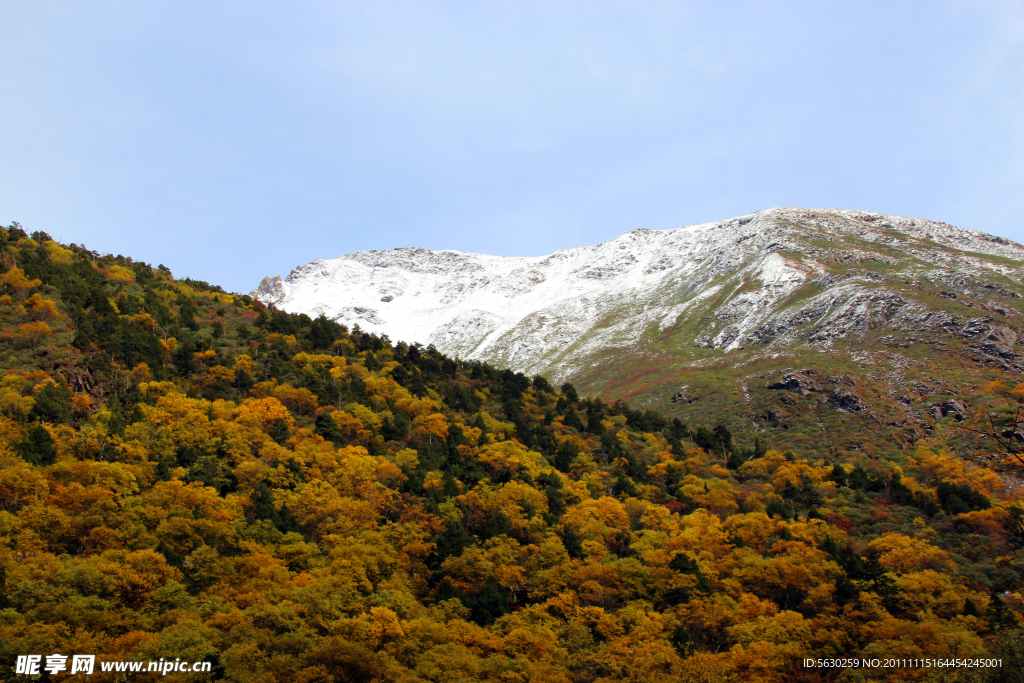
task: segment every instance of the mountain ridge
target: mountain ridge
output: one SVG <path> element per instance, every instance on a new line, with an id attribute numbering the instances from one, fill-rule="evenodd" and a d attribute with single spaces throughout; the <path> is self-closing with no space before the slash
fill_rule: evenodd
<path id="1" fill-rule="evenodd" d="M 1024 372 L 1024 316 L 1021 312 L 1024 247 L 1007 239 L 938 222 L 859 211 L 782 208 L 677 229 L 632 231 L 606 242 L 538 257 L 499 257 L 413 248 L 359 253 L 297 267 L 285 280 L 266 281 L 252 296 L 292 313 L 322 316 L 399 340 L 433 345 L 444 354 L 574 383 L 582 392 L 660 410 L 693 424 L 721 424 L 783 439 L 826 457 L 849 457 L 853 449 L 886 458 L 983 406 L 986 384 Z M 814 391 L 791 391 L 783 387 L 792 373 L 820 378 Z M 973 445 L 959 440 L 962 455 L 971 457 Z M 965 410 L 950 410 L 948 402 L 958 400 Z"/>
<path id="2" fill-rule="evenodd" d="M 596 349 L 629 345 L 639 339 L 646 324 L 657 323 L 659 332 L 677 323 L 680 316 L 725 289 L 716 279 L 733 272 L 744 275 L 743 292 L 733 292 L 714 315 L 719 322 L 732 322 L 696 335 L 697 345 L 725 350 L 775 341 L 804 317 L 821 317 L 821 305 L 802 307 L 793 315 L 775 315 L 768 309 L 809 281 L 829 277 L 828 263 L 887 268 L 912 258 L 937 268 L 998 275 L 1023 274 L 1024 247 L 1006 239 L 941 223 L 851 210 L 818 211 L 782 207 L 716 222 L 660 231 L 640 229 L 596 245 L 564 250 L 540 257 L 499 257 L 458 251 L 406 248 L 358 252 L 329 260 L 317 260 L 293 270 L 285 280 L 266 278 L 251 296 L 291 312 L 319 315 L 408 342 L 433 343 L 442 353 L 494 362 L 529 373 L 544 372 L 558 380 L 571 377 L 581 369 L 571 357 L 588 355 Z M 846 310 L 830 310 L 833 325 L 808 339 L 820 342 L 857 328 L 871 302 L 877 274 L 851 274 L 824 283 L 847 301 Z M 609 309 L 631 304 L 639 305 L 642 314 L 602 327 Z M 869 243 L 839 250 L 808 243 L 808 237 Z M 905 315 L 928 319 L 927 312 L 894 299 Z M 843 313 L 857 320 L 843 325 Z M 908 235 L 921 244 L 904 244 Z M 675 280 L 688 282 L 685 287 L 673 286 Z M 1005 258 L 1019 264 L 998 263 Z"/>

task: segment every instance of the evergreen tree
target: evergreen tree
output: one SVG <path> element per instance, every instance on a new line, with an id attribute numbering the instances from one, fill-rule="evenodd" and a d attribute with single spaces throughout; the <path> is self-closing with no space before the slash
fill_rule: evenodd
<path id="1" fill-rule="evenodd" d="M 25 461 L 36 465 L 45 466 L 53 464 L 56 459 L 56 450 L 54 442 L 49 432 L 42 425 L 38 425 L 29 431 L 25 438 L 19 444 L 19 453 Z"/>
<path id="2" fill-rule="evenodd" d="M 30 417 L 54 424 L 63 424 L 71 421 L 71 390 L 64 381 L 60 384 L 46 383 L 35 397 Z"/>
<path id="3" fill-rule="evenodd" d="M 332 418 L 330 414 L 325 412 L 318 415 L 315 420 L 315 432 L 327 440 L 337 445 L 343 444 L 344 437 L 339 428 L 336 421 Z"/>

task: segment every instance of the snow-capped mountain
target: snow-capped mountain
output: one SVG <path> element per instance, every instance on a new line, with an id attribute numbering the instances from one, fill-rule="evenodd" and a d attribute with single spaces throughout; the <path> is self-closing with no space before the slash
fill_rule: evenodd
<path id="1" fill-rule="evenodd" d="M 968 279 L 1020 281 L 1024 275 L 1024 247 L 1008 240 L 938 222 L 855 211 L 782 208 L 717 222 L 666 230 L 636 230 L 598 245 L 565 250 L 541 257 L 506 257 L 413 248 L 358 252 L 330 260 L 317 260 L 294 269 L 285 279 L 267 277 L 251 295 L 286 311 L 326 317 L 401 341 L 433 344 L 446 354 L 467 359 L 483 359 L 530 374 L 545 373 L 557 380 L 577 375 L 596 353 L 633 348 L 667 332 L 687 338 L 690 348 L 730 350 L 754 346 L 780 346 L 803 342 L 824 346 L 845 335 L 886 325 L 915 329 L 944 324 L 949 314 L 908 297 L 894 278 L 910 281 L 925 275 L 937 283 Z"/>

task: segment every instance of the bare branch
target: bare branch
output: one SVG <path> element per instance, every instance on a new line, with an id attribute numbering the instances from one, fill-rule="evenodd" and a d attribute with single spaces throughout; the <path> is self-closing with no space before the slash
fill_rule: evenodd
<path id="1" fill-rule="evenodd" d="M 1024 406 L 1018 406 L 1015 416 L 1009 421 L 1010 425 L 1009 429 L 1011 436 L 1007 438 L 1003 436 L 1003 432 L 996 424 L 992 413 L 987 413 L 988 430 L 981 430 L 961 424 L 954 425 L 959 429 L 995 441 L 999 448 L 1022 464 L 1024 464 L 1024 458 L 1020 457 L 1024 450 L 1014 443 L 1014 436 L 1022 424 L 1022 413 Z"/>

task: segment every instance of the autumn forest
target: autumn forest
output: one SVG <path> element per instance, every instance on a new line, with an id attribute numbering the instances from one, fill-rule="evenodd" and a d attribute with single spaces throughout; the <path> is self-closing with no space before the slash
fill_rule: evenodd
<path id="1" fill-rule="evenodd" d="M 897 460 L 829 461 L 714 424 L 693 424 L 579 394 L 571 385 L 443 356 L 434 349 L 351 330 L 327 319 L 287 314 L 204 282 L 174 278 L 168 269 L 57 242 L 14 225 L 0 230 L 0 637 L 3 680 L 28 680 L 13 671 L 18 654 L 89 653 L 118 660 L 179 658 L 213 663 L 210 674 L 133 674 L 129 680 L 454 683 L 476 681 L 563 683 L 900 680 L 1019 681 L 1024 664 L 1024 505 L 1010 454 L 1002 472 L 969 463 L 940 440 L 920 441 Z M 806 658 L 996 658 L 999 668 L 816 668 L 803 665 Z M 988 387 L 994 412 L 1009 416 L 1024 403 L 1024 384 L 1008 376 Z M 126 680 L 96 671 L 88 680 Z"/>

